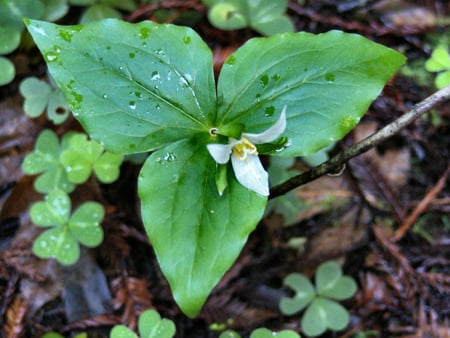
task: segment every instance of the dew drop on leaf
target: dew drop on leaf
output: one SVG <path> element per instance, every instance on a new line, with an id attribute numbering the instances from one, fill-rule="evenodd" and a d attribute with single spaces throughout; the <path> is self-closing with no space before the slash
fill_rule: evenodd
<path id="1" fill-rule="evenodd" d="M 275 112 L 275 107 L 273 106 L 269 106 L 264 109 L 264 115 L 267 117 L 273 116 Z"/>
<path id="2" fill-rule="evenodd" d="M 191 37 L 190 36 L 186 36 L 183 38 L 183 42 L 186 44 L 192 43 L 191 42 Z"/>
<path id="3" fill-rule="evenodd" d="M 236 60 L 236 57 L 234 55 L 230 55 L 232 56 L 229 56 L 225 63 L 228 65 L 232 65 L 235 64 Z"/>
<path id="4" fill-rule="evenodd" d="M 335 77 L 334 74 L 327 73 L 326 75 L 325 73 L 325 80 L 329 82 L 334 82 Z"/>
<path id="5" fill-rule="evenodd" d="M 266 74 L 265 74 L 261 76 L 260 80 L 260 84 L 264 87 L 266 87 L 268 85 L 269 79 L 268 75 Z"/>
<path id="6" fill-rule="evenodd" d="M 133 59 L 135 58 L 135 53 L 131 52 L 130 51 L 129 56 L 132 60 Z"/>
<path id="7" fill-rule="evenodd" d="M 151 30 L 148 28 L 144 27 L 140 29 L 139 36 L 141 39 L 145 39 L 149 37 Z"/>
<path id="8" fill-rule="evenodd" d="M 134 110 L 135 108 L 136 110 L 136 102 L 134 101 L 130 101 L 129 104 L 129 108 Z"/>
<path id="9" fill-rule="evenodd" d="M 155 70 L 155 72 L 154 70 L 151 74 L 151 80 L 154 81 L 159 80 L 160 78 L 159 72 Z"/>

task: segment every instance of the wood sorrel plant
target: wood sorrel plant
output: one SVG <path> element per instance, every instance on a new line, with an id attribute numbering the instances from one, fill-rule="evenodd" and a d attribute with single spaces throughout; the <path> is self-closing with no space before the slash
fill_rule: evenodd
<path id="1" fill-rule="evenodd" d="M 303 33 L 286 33 L 267 38 L 252 38 L 227 59 L 215 85 L 211 50 L 191 28 L 145 22 L 136 24 L 110 19 L 90 24 L 66 27 L 34 20 L 26 20 L 28 29 L 45 58 L 51 74 L 62 89 L 76 117 L 93 139 L 102 143 L 107 150 L 123 154 L 152 152 L 141 169 L 138 186 L 143 221 L 162 270 L 170 285 L 175 299 L 184 313 L 192 317 L 198 313 L 212 289 L 238 256 L 248 237 L 263 215 L 267 200 L 267 176 L 258 158 L 259 154 L 294 157 L 312 154 L 341 138 L 354 127 L 388 80 L 404 61 L 404 57 L 396 52 L 357 35 L 334 31 L 318 35 Z"/>

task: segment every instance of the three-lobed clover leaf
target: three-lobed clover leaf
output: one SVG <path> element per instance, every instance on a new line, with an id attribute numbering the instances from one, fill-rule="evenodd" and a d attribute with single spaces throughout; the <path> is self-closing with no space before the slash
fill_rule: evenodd
<path id="1" fill-rule="evenodd" d="M 433 51 L 430 58 L 426 61 L 425 66 L 426 70 L 432 72 L 439 72 L 435 80 L 436 88 L 440 89 L 450 84 L 450 54 L 448 50 L 448 46 L 444 45 L 438 45 Z"/>
<path id="2" fill-rule="evenodd" d="M 318 267 L 315 277 L 315 288 L 312 284 L 304 275 L 295 273 L 287 275 L 284 280 L 284 284 L 294 290 L 296 293 L 293 298 L 285 297 L 280 300 L 280 308 L 282 312 L 287 315 L 292 315 L 302 310 L 307 307 L 301 321 L 301 326 L 303 331 L 306 335 L 314 337 L 320 335 L 328 329 L 336 331 L 344 329 L 349 324 L 349 315 L 346 309 L 334 300 L 342 300 L 347 299 L 353 296 L 357 289 L 356 283 L 352 278 L 342 275 L 342 271 L 340 266 L 334 262 L 329 261 L 322 264 Z"/>
<path id="3" fill-rule="evenodd" d="M 61 91 L 58 87 L 52 86 L 46 82 L 34 77 L 29 77 L 22 81 L 19 88 L 21 95 L 25 98 L 23 107 L 26 114 L 33 118 L 40 116 L 46 110 L 47 118 L 57 124 L 63 123 L 68 117 L 70 112 L 70 108 Z"/>
<path id="4" fill-rule="evenodd" d="M 171 338 L 175 335 L 176 329 L 173 321 L 164 318 L 162 319 L 158 312 L 154 310 L 146 310 L 140 315 L 138 323 L 138 328 L 141 338 Z M 123 325 L 116 325 L 110 333 L 110 338 L 137 338 L 138 336 L 131 330 Z"/>
<path id="5" fill-rule="evenodd" d="M 288 17 L 284 14 L 287 7 L 287 0 L 258 0 L 254 1 L 246 0 L 204 0 L 203 3 L 211 8 L 208 14 L 209 21 L 215 26 L 220 29 L 228 30 L 239 29 L 249 26 L 258 32 L 264 35 L 272 35 L 277 33 L 294 32 L 294 26 Z"/>
<path id="6" fill-rule="evenodd" d="M 123 155 L 118 154 L 114 154 L 104 150 L 103 146 L 95 140 L 88 140 L 87 135 L 79 133 L 67 133 L 63 139 L 63 149 L 61 153 L 60 160 L 66 171 L 69 180 L 74 183 L 79 184 L 85 182 L 90 176 L 93 171 L 98 179 L 103 183 L 110 183 L 116 180 L 120 174 L 119 169 L 123 159 Z"/>
<path id="7" fill-rule="evenodd" d="M 58 189 L 68 192 L 74 191 L 75 185 L 69 179 L 64 168 L 59 159 L 61 150 L 58 138 L 54 132 L 50 130 L 45 130 L 40 133 L 37 139 L 34 151 L 26 156 L 22 165 L 22 169 L 25 174 L 31 175 L 42 174 L 35 180 L 34 185 L 36 190 L 41 193 L 47 193 L 53 190 Z"/>
<path id="8" fill-rule="evenodd" d="M 266 38 L 251 39 L 228 58 L 215 83 L 211 50 L 193 29 L 148 21 L 132 24 L 113 19 L 66 27 L 40 21 L 26 20 L 29 31 L 44 56 L 51 74 L 63 91 L 74 113 L 91 138 L 100 142 L 107 150 L 125 155 L 152 151 L 141 169 L 138 186 L 143 222 L 163 272 L 169 283 L 175 299 L 184 313 L 192 317 L 199 312 L 211 290 L 237 258 L 248 237 L 264 214 L 267 198 L 241 185 L 232 170 L 222 170 L 222 166 L 230 168 L 230 164 L 217 165 L 207 148 L 207 144 L 227 144 L 231 138 L 240 139 L 241 133 L 259 134 L 275 124 L 282 110 L 286 105 L 286 128 L 281 136 L 290 146 L 270 155 L 289 157 L 309 155 L 344 137 L 356 124 L 393 74 L 406 59 L 399 53 L 354 34 L 332 31 L 317 35 L 302 32 L 281 34 Z"/>
<path id="9" fill-rule="evenodd" d="M 71 203 L 70 198 L 67 193 L 61 190 L 53 190 L 46 196 L 44 201 L 36 202 L 30 209 L 30 216 L 33 223 L 39 226 L 51 228 L 43 232 L 35 239 L 32 249 L 35 254 L 41 258 L 54 258 L 61 263 L 67 265 L 73 264 L 78 260 L 80 251 L 78 242 L 87 247 L 94 247 L 100 244 L 103 239 L 103 232 L 100 223 L 104 215 L 104 210 L 101 204 L 94 202 L 86 202 L 81 205 L 70 216 L 71 208 Z"/>
<path id="10" fill-rule="evenodd" d="M 272 331 L 266 328 L 258 328 L 251 333 L 250 338 L 270 338 L 274 337 L 283 338 L 300 338 L 300 335 L 294 331 L 290 330 L 284 330 L 277 332 Z M 226 330 L 220 334 L 219 338 L 241 338 L 241 337 L 238 333 L 233 330 Z"/>

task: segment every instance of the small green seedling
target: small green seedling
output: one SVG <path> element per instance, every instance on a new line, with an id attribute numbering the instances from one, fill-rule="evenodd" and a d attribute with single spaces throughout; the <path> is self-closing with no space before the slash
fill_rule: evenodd
<path id="1" fill-rule="evenodd" d="M 300 338 L 300 335 L 294 331 L 290 330 L 285 330 L 278 332 L 274 332 L 265 328 L 258 328 L 251 333 L 250 338 L 271 338 L 275 337 L 280 338 Z M 238 333 L 233 330 L 229 330 L 222 332 L 219 337 L 220 338 L 241 338 L 241 337 Z"/>
<path id="2" fill-rule="evenodd" d="M 287 6 L 287 0 L 258 0 L 254 1 L 248 0 L 203 0 L 204 4 L 211 7 L 208 14 L 208 18 L 212 25 L 220 29 L 229 30 L 240 29 L 246 27 L 250 27 L 263 35 L 269 36 L 277 33 L 290 32 L 294 32 L 294 27 L 291 21 L 285 14 Z"/>
<path id="3" fill-rule="evenodd" d="M 121 11 L 131 11 L 137 8 L 137 5 L 134 0 L 69 0 L 69 4 L 77 6 L 85 6 L 87 7 L 80 18 L 79 23 L 85 23 L 90 22 L 107 18 L 121 18 L 122 16 Z"/>
<path id="4" fill-rule="evenodd" d="M 71 132 L 64 135 L 60 145 L 56 134 L 50 130 L 44 130 L 38 137 L 34 151 L 26 156 L 22 165 L 22 170 L 27 174 L 32 175 L 41 174 L 35 181 L 34 185 L 36 190 L 41 193 L 47 193 L 53 190 L 58 189 L 68 192 L 72 192 L 76 184 L 84 183 L 89 177 L 93 171 L 101 183 L 110 183 L 116 180 L 119 175 L 119 168 L 123 160 L 123 156 L 105 151 L 101 144 L 93 140 L 88 140 L 86 134 Z"/>
<path id="5" fill-rule="evenodd" d="M 141 315 L 138 322 L 138 328 L 140 337 L 145 338 L 171 338 L 175 335 L 176 329 L 175 325 L 172 320 L 166 319 L 162 319 L 158 312 L 154 310 L 145 310 Z M 118 325 L 114 327 L 110 333 L 110 338 L 138 338 L 139 336 L 127 327 L 123 325 Z"/>
<path id="6" fill-rule="evenodd" d="M 314 337 L 322 334 L 328 329 L 335 331 L 344 329 L 349 324 L 349 315 L 347 310 L 334 300 L 342 300 L 347 299 L 353 296 L 357 289 L 355 281 L 350 277 L 342 275 L 342 271 L 340 266 L 332 261 L 321 264 L 317 270 L 315 278 L 315 288 L 308 279 L 304 275 L 296 273 L 290 274 L 284 279 L 284 284 L 297 292 L 292 298 L 285 297 L 280 300 L 280 308 L 283 314 L 288 315 L 293 315 L 306 308 L 306 310 L 301 321 L 301 326 L 304 333 L 308 336 Z"/>
<path id="7" fill-rule="evenodd" d="M 447 45 L 440 45 L 435 48 L 432 53 L 430 58 L 426 61 L 425 66 L 426 70 L 430 72 L 439 72 L 435 79 L 435 84 L 438 89 L 444 88 L 446 86 L 450 84 L 450 56 Z"/>
<path id="8" fill-rule="evenodd" d="M 41 258 L 54 258 L 61 263 L 67 265 L 75 263 L 79 257 L 80 251 L 78 242 L 83 245 L 89 247 L 94 247 L 99 245 L 103 239 L 103 229 L 99 226 L 104 214 L 104 210 L 102 205 L 96 202 L 86 202 L 81 205 L 71 214 L 71 200 L 67 193 L 61 190 L 54 190 L 47 194 L 44 201 L 37 202 L 33 204 L 30 210 L 30 217 L 34 224 L 44 227 L 52 227 L 39 235 L 34 242 L 32 249 L 37 256 Z"/>
<path id="9" fill-rule="evenodd" d="M 21 95 L 25 98 L 23 108 L 25 112 L 29 117 L 34 118 L 38 117 L 45 111 L 49 120 L 56 124 L 60 124 L 67 120 L 70 113 L 70 108 L 63 95 L 60 89 L 51 80 L 50 84 L 35 77 L 28 77 L 22 81 L 19 88 Z"/>

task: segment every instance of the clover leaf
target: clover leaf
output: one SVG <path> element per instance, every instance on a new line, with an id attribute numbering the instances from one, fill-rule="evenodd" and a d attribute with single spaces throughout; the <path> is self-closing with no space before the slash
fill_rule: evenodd
<path id="1" fill-rule="evenodd" d="M 344 329 L 349 324 L 349 315 L 346 309 L 334 300 L 343 300 L 352 297 L 356 291 L 357 287 L 355 282 L 352 278 L 342 275 L 342 271 L 340 266 L 334 262 L 329 261 L 322 264 L 317 268 L 315 279 L 315 288 L 312 284 L 304 275 L 295 273 L 288 275 L 284 280 L 284 284 L 293 289 L 296 293 L 293 298 L 285 297 L 280 300 L 280 308 L 283 314 L 292 315 L 306 308 L 306 310 L 302 318 L 301 323 L 302 330 L 306 335 L 314 337 L 320 335 L 328 329 L 336 331 Z"/>
<path id="2" fill-rule="evenodd" d="M 140 316 L 138 323 L 138 327 L 141 338 L 171 338 L 175 335 L 176 329 L 174 324 L 172 320 L 166 319 L 162 319 L 158 312 L 154 310 L 145 310 Z M 133 331 L 122 325 L 116 325 L 110 333 L 110 338 L 136 338 L 138 337 Z"/>
<path id="3" fill-rule="evenodd" d="M 34 185 L 36 190 L 41 193 L 47 193 L 53 190 L 58 189 L 68 192 L 73 191 L 75 185 L 71 182 L 69 180 L 64 167 L 60 162 L 59 159 L 61 148 L 56 134 L 50 130 L 45 130 L 40 133 L 37 139 L 34 151 L 26 156 L 22 165 L 22 169 L 25 174 L 31 175 L 42 174 L 35 180 Z"/>
<path id="4" fill-rule="evenodd" d="M 74 183 L 79 184 L 85 182 L 89 177 L 93 171 L 99 180 L 103 183 L 110 183 L 116 180 L 119 175 L 119 168 L 123 159 L 122 155 L 105 152 L 103 146 L 99 143 L 93 140 L 88 140 L 87 135 L 79 133 L 67 133 L 64 137 L 63 149 L 61 153 L 60 160 L 66 171 L 69 180 Z"/>
<path id="5" fill-rule="evenodd" d="M 300 335 L 294 331 L 290 330 L 283 330 L 278 332 L 274 332 L 266 328 L 258 328 L 251 333 L 250 338 L 270 338 L 274 337 L 283 338 L 300 338 Z M 220 334 L 219 338 L 241 338 L 241 337 L 238 333 L 233 330 L 226 330 Z"/>
<path id="6" fill-rule="evenodd" d="M 30 209 L 30 215 L 31 219 L 36 225 L 44 227 L 52 227 L 42 233 L 35 239 L 32 249 L 35 254 L 41 258 L 54 258 L 61 263 L 67 265 L 75 263 L 79 257 L 80 251 L 78 242 L 88 247 L 94 247 L 100 244 L 103 239 L 103 232 L 100 223 L 104 215 L 104 210 L 101 204 L 94 202 L 86 202 L 79 206 L 71 216 L 71 202 L 67 193 L 61 190 L 52 190 L 45 198 L 45 200 L 34 203 Z"/>
<path id="7" fill-rule="evenodd" d="M 12 81 L 14 79 L 15 75 L 15 68 L 13 63 L 8 59 L 0 56 L 0 86 L 5 85 Z"/>
<path id="8" fill-rule="evenodd" d="M 264 35 L 272 35 L 277 33 L 290 32 L 294 32 L 294 26 L 288 17 L 284 15 L 287 5 L 287 0 L 258 0 L 254 1 L 228 0 L 220 0 L 214 1 L 208 0 L 204 0 L 203 3 L 211 8 L 208 14 L 208 18 L 215 27 L 226 30 L 240 29 L 249 26 L 258 32 Z"/>
<path id="9" fill-rule="evenodd" d="M 448 47 L 444 45 L 440 45 L 435 48 L 432 53 L 430 58 L 426 61 L 425 66 L 426 70 L 430 72 L 439 72 L 435 80 L 436 87 L 440 89 L 450 84 L 450 55 L 448 49 Z"/>
<path id="10" fill-rule="evenodd" d="M 53 121 L 56 124 L 61 124 L 66 120 L 70 113 L 70 109 L 59 87 L 50 85 L 50 84 L 35 77 L 29 77 L 22 81 L 19 88 L 20 92 L 25 99 L 23 107 L 26 114 L 33 118 L 40 116 L 42 112 L 46 111 L 48 119 Z"/>

